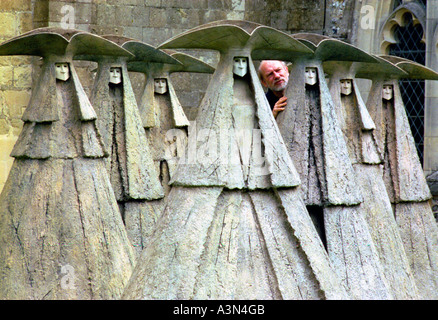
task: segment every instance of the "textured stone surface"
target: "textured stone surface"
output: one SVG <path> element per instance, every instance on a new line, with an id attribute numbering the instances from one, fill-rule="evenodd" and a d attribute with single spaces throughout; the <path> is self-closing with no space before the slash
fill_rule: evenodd
<path id="1" fill-rule="evenodd" d="M 292 62 L 291 75 L 285 93 L 288 98 L 287 108 L 277 116 L 277 121 L 290 155 L 297 167 L 301 180 L 306 205 L 317 206 L 323 210 L 323 222 L 329 256 L 339 277 L 354 299 L 388 299 L 393 297 L 389 291 L 369 227 L 361 212 L 361 204 L 364 200 L 363 191 L 356 175 L 338 116 L 336 106 L 328 87 L 322 65 L 324 60 L 357 61 L 373 61 L 372 57 L 354 47 L 336 40 L 313 34 L 292 35 L 316 51 L 312 56 L 291 57 L 285 60 Z M 316 67 L 318 80 L 314 86 L 305 85 L 305 67 Z"/>
<path id="2" fill-rule="evenodd" d="M 22 128 L 23 124 L 21 117 L 24 109 L 28 104 L 30 96 L 30 85 L 28 81 L 30 75 L 32 71 L 30 64 L 31 59 L 27 57 L 0 57 L 0 154 L 0 192 L 6 180 L 13 161 L 9 154 Z M 27 0 L 11 1 L 7 0 L 0 3 L 0 14 L 1 18 L 0 29 L 0 43 L 20 34 L 29 31 L 32 27 L 32 11 L 31 0 Z M 27 81 L 16 81 L 15 71 L 22 79 L 24 74 Z"/>
<path id="3" fill-rule="evenodd" d="M 398 82 L 398 78 L 415 78 L 438 79 L 437 73 L 416 63 L 400 58 L 383 56 L 385 60 L 402 69 L 406 73 L 403 75 L 399 72 L 376 72 L 370 76 L 364 76 L 372 80 L 372 85 L 369 97 L 367 101 L 367 107 L 376 125 L 376 135 L 378 144 L 383 154 L 383 177 L 389 197 L 393 205 L 395 217 L 412 272 L 421 297 L 425 299 L 436 299 L 437 267 L 437 249 L 436 242 L 438 230 L 429 201 L 431 195 L 423 173 L 409 125 Z M 393 88 L 393 98 L 389 100 L 382 100 L 382 94 L 383 84 L 391 84 Z"/>
<path id="4" fill-rule="evenodd" d="M 194 25 L 213 20 L 238 16 L 252 17 L 259 22 L 268 21 L 272 25 L 281 29 L 296 31 L 304 28 L 312 28 L 322 22 L 319 12 L 323 11 L 322 3 L 302 4 L 295 1 L 284 1 L 280 7 L 277 2 L 255 1 L 202 1 L 194 5 L 188 1 L 149 1 L 124 0 L 120 1 L 85 1 L 84 5 L 67 1 L 49 1 L 38 1 L 38 15 L 35 14 L 34 22 L 44 24 L 51 20 L 58 25 L 64 16 L 60 12 L 64 5 L 73 4 L 79 28 L 87 30 L 92 26 L 94 31 L 101 33 L 112 32 L 145 39 L 153 38 L 156 44 Z M 29 88 L 30 80 L 27 63 L 21 60 L 19 67 L 15 67 L 16 62 L 7 58 L 4 64 L 0 61 L 3 68 L 4 82 L 8 88 L 4 97 L 0 97 L 2 104 L 0 111 L 0 134 L 7 136 L 0 141 L 7 141 L 9 146 L 21 130 L 22 122 L 20 118 L 30 94 Z M 185 110 L 191 110 L 187 113 L 189 119 L 194 119 L 197 113 L 197 101 L 200 101 L 209 78 L 201 76 L 197 81 L 201 86 L 185 85 L 191 77 L 177 76 L 180 81 L 176 86 L 182 97 Z M 12 23 L 1 25 L 7 30 L 3 34 L 8 35 L 21 28 L 23 23 L 30 22 L 31 1 L 3 1 L 0 6 L 1 10 L 20 10 L 15 16 L 22 20 L 16 20 Z M 429 221 L 420 227 L 414 223 L 420 231 L 424 228 L 428 230 L 430 224 L 427 206 L 422 206 L 427 202 L 422 202 L 420 206 L 404 203 L 399 210 L 400 216 L 400 226 L 405 227 L 410 217 L 409 213 L 413 210 L 418 213 L 412 217 L 415 221 Z M 345 22 L 351 13 L 349 8 L 345 8 L 345 1 L 328 0 L 326 10 L 326 26 L 331 25 L 345 27 L 340 22 L 346 15 Z M 368 132 L 362 136 L 362 148 L 355 149 L 358 161 L 361 149 L 363 157 L 370 155 L 365 151 L 374 149 L 373 138 Z M 360 172 L 369 179 L 368 186 L 376 186 L 378 181 L 374 179 L 378 172 L 373 172 L 364 166 L 353 165 L 357 176 Z M 93 145 L 98 141 L 94 138 L 83 145 L 88 147 L 87 156 L 102 156 L 102 151 L 93 152 Z M 418 252 L 434 252 L 428 248 L 419 250 L 425 243 L 419 240 L 418 247 L 412 252 L 413 256 Z M 424 266 L 417 271 L 426 275 L 430 270 L 426 268 L 427 262 L 418 263 L 414 261 L 415 266 Z M 29 141 L 21 144 L 21 150 L 27 150 L 24 155 L 30 154 Z M 23 135 L 36 136 L 34 129 L 28 126 Z M 405 243 L 409 242 L 419 232 L 415 231 L 415 235 L 406 232 Z M 151 222 L 140 219 L 135 221 L 140 227 L 146 226 Z M 233 112 L 233 121 L 243 117 L 245 113 Z M 376 217 L 368 217 L 367 223 L 381 224 L 380 219 L 372 220 Z M 90 83 L 87 72 L 78 71 L 79 75 L 86 77 L 84 84 Z M 374 235 L 371 227 L 372 238 L 389 236 L 379 231 Z M 93 137 L 91 125 L 85 125 L 85 131 Z M 377 158 L 373 155 L 366 162 L 375 163 Z M 385 196 L 381 193 L 376 193 L 386 205 Z M 399 179 L 390 177 L 389 181 L 397 183 Z M 350 131 L 347 135 L 352 138 L 358 138 Z M 410 161 L 403 164 L 409 171 Z M 346 38 L 346 34 L 341 31 L 339 37 Z M 157 9 L 155 10 L 141 10 L 145 7 Z M 142 27 L 137 26 L 136 21 L 141 21 Z M 40 148 L 39 154 L 43 154 L 45 148 Z M 245 149 L 237 142 L 239 150 Z M 2 21 L 8 21 L 8 13 Z M 236 93 L 239 89 L 234 85 L 233 89 Z M 352 147 L 348 139 L 346 147 Z M 423 281 L 421 285 L 426 286 L 427 281 Z M 433 271 L 423 278 L 430 277 Z M 316 28 L 317 32 L 321 32 L 321 28 Z M 393 198 L 398 192 L 392 192 Z M 362 205 L 366 203 L 366 194 Z M 386 248 L 377 248 L 383 252 Z M 433 257 L 429 264 L 434 264 Z M 116 25 L 111 23 L 117 19 Z M 248 203 L 246 198 L 242 203 Z M 423 291 L 428 293 L 428 287 Z M 431 295 L 435 289 L 430 289 Z M 404 146 L 405 150 L 411 148 Z M 359 115 L 354 114 L 354 119 Z M 41 126 L 37 129 L 45 129 Z M 242 105 L 241 111 L 245 110 Z"/>
<path id="5" fill-rule="evenodd" d="M 205 23 L 221 19 L 244 19 L 275 27 L 287 32 L 298 32 L 305 31 L 321 33 L 330 32 L 332 23 L 339 27 L 337 35 L 351 37 L 350 26 L 353 14 L 349 6 L 345 8 L 338 6 L 338 0 L 303 2 L 304 1 L 286 0 L 281 2 L 261 0 L 240 0 L 214 1 L 200 0 L 195 2 L 188 0 L 174 0 L 170 1 L 152 0 L 144 1 L 130 0 L 108 1 L 95 0 L 91 1 L 49 0 L 21 0 L 17 1 L 5 0 L 0 2 L 0 9 L 2 17 L 0 25 L 0 40 L 5 40 L 34 28 L 50 26 L 60 26 L 67 23 L 75 28 L 99 34 L 116 34 L 131 37 L 154 45 L 158 45 L 168 39 L 186 30 Z M 177 94 L 189 120 L 195 120 L 197 108 L 204 94 L 210 79 L 209 75 L 188 75 L 182 79 L 180 75 L 174 74 L 173 79 Z M 0 113 L 0 134 L 5 135 L 4 140 L 15 140 L 22 128 L 21 116 L 15 117 L 26 106 L 13 100 L 6 105 L 1 102 L 1 91 L 0 102 L 8 110 L 3 119 Z M 91 92 L 93 81 L 93 75 L 90 71 L 96 68 L 94 64 L 85 63 L 76 63 L 77 71 L 86 92 Z M 30 67 L 29 61 L 24 62 L 14 59 L 11 64 L 10 58 L 0 58 L 0 66 L 4 60 L 10 69 L 23 66 L 27 75 L 34 73 L 37 77 L 39 70 L 37 63 Z M 210 58 L 208 53 L 193 52 L 194 55 L 213 65 L 217 64 L 217 56 Z M 0 190 L 3 186 L 1 172 L 8 172 L 12 160 L 0 163 Z M 19 87 L 13 84 L 8 90 L 30 93 L 30 85 Z M 142 93 L 142 87 L 135 84 L 140 79 L 131 83 L 138 99 Z M 7 83 L 0 80 L 0 85 L 3 90 Z M 6 70 L 0 70 L 0 77 L 6 74 Z M 0 153 L 6 153 L 8 149 L 0 149 Z M 11 23 L 6 23 L 8 17 Z M 333 23 L 331 17 L 336 18 Z"/>
<path id="6" fill-rule="evenodd" d="M 401 236 L 418 289 L 422 298 L 426 300 L 437 299 L 437 293 L 438 279 L 437 275 L 438 269 L 438 247 L 437 240 L 438 238 L 437 225 L 428 202 L 405 202 L 395 204 L 395 210 L 396 220 L 399 226 Z"/>
<path id="7" fill-rule="evenodd" d="M 190 188 L 176 187 L 171 190 L 165 210 L 153 240 L 149 246 L 145 248 L 123 296 L 124 299 L 298 299 L 343 298 L 342 288 L 333 291 L 331 288 L 338 286 L 332 272 L 327 269 L 327 257 L 322 246 L 317 237 L 310 237 L 305 246 L 313 252 L 303 251 L 301 243 L 302 235 L 316 234 L 314 230 L 305 228 L 313 227 L 309 217 L 298 213 L 306 211 L 304 205 L 299 199 L 299 190 L 284 191 L 281 197 L 290 199 L 285 204 L 296 222 L 292 224 L 288 221 L 284 210 L 278 206 L 278 201 L 271 191 L 253 191 L 246 193 L 215 187 L 196 187 Z M 306 227 L 297 228 L 299 219 Z M 316 259 L 307 260 L 309 255 Z M 308 272 L 311 268 L 317 272 Z M 315 247 L 320 251 L 316 254 Z"/>
<path id="8" fill-rule="evenodd" d="M 379 148 L 385 152 L 384 161 L 384 179 L 392 202 L 409 201 L 426 201 L 431 198 L 430 191 L 426 182 L 416 150 L 414 140 L 411 132 L 401 96 L 400 90 L 397 81 L 393 80 L 386 82 L 382 80 L 376 80 L 373 83 L 367 103 L 368 109 L 376 124 L 376 135 Z M 389 83 L 393 85 L 394 93 L 394 99 L 388 102 L 382 102 L 382 93 L 383 83 Z"/>
<path id="9" fill-rule="evenodd" d="M 436 299 L 436 289 L 430 289 L 436 285 L 437 273 L 437 255 L 436 246 L 428 247 L 437 237 L 437 226 L 429 203 L 430 193 L 420 165 L 400 94 L 397 81 L 393 81 L 395 99 L 385 104 L 387 109 L 392 110 L 393 113 L 384 114 L 384 104 L 380 100 L 383 81 L 374 80 L 370 97 L 367 103 L 369 109 L 379 130 L 380 144 L 386 151 L 384 159 L 383 176 L 387 190 L 391 200 L 395 207 L 394 213 L 399 226 L 402 239 L 419 291 L 424 299 Z M 417 234 L 423 234 L 425 237 L 417 237 Z M 385 130 L 390 127 L 390 131 Z M 422 249 L 412 249 L 417 247 Z M 414 223 L 408 221 L 420 222 Z"/>
<path id="10" fill-rule="evenodd" d="M 383 161 L 382 154 L 378 148 L 374 130 L 376 127 L 362 99 L 361 94 L 355 80 L 355 71 L 366 66 L 357 66 L 361 63 L 335 62 L 324 70 L 331 72 L 329 87 L 336 107 L 340 125 L 346 139 L 350 158 L 354 166 L 357 182 L 362 189 L 363 201 L 358 209 L 359 213 L 365 218 L 383 271 L 382 274 L 389 289 L 389 295 L 395 299 L 418 299 L 419 295 L 395 218 L 391 203 L 383 179 L 383 172 L 380 165 Z M 352 83 L 352 92 L 348 95 L 342 95 L 341 90 L 341 83 L 342 79 L 350 79 Z"/>
<path id="11" fill-rule="evenodd" d="M 100 62 L 95 85 L 91 100 L 96 110 L 98 118 L 97 123 L 110 156 L 106 160 L 106 168 L 127 229 L 129 237 L 137 252 L 140 252 L 147 243 L 147 237 L 152 231 L 155 225 L 154 223 L 159 216 L 161 205 L 157 200 L 163 198 L 164 194 L 159 178 L 159 174 L 155 169 L 148 141 L 142 126 L 137 104 L 132 89 L 126 66 L 126 61 L 122 62 L 116 60 Z M 111 67 L 119 67 L 122 71 L 122 83 L 118 85 L 109 85 L 109 72 Z M 154 201 L 150 204 L 146 204 L 147 201 Z"/>
<path id="12" fill-rule="evenodd" d="M 143 73 L 145 77 L 144 91 L 140 99 L 139 106 L 139 110 L 143 125 L 150 144 L 155 167 L 160 176 L 160 181 L 166 196 L 170 190 L 169 182 L 172 177 L 179 160 L 184 154 L 186 148 L 188 136 L 188 128 L 190 124 L 177 96 L 171 78 L 171 74 L 176 73 L 214 73 L 214 68 L 198 59 L 186 54 L 173 51 L 165 51 L 177 60 L 173 63 L 162 61 L 129 62 L 128 67 L 129 71 Z M 166 82 L 167 90 L 163 93 L 156 93 L 154 89 L 154 83 L 155 79 L 164 79 Z"/>
<path id="13" fill-rule="evenodd" d="M 287 154 L 286 149 L 270 110 L 265 108 L 266 100 L 251 59 L 248 57 L 248 75 L 252 81 L 246 85 L 252 87 L 253 103 L 259 107 L 254 112 L 259 124 L 248 132 L 252 138 L 251 153 L 249 164 L 242 159 L 237 144 L 239 131 L 233 125 L 233 97 L 234 83 L 232 75 L 232 60 L 234 56 L 248 56 L 251 50 L 258 57 L 284 54 L 281 48 L 293 55 L 299 52 L 310 52 L 307 48 L 285 34 L 274 29 L 243 21 L 218 21 L 192 30 L 170 40 L 161 47 L 166 48 L 180 47 L 187 48 L 191 47 L 223 51 L 220 61 L 213 76 L 196 119 L 195 138 L 194 144 L 188 144 L 195 148 L 196 153 L 194 160 L 189 158 L 194 153 L 189 148 L 185 161 L 177 171 L 172 181 L 176 185 L 186 185 L 223 186 L 231 188 L 264 188 L 290 186 L 295 186 L 299 184 L 299 179 L 293 164 Z M 261 162 L 260 153 L 261 141 L 264 146 L 265 165 Z M 282 39 L 289 39 L 288 44 L 283 44 Z M 275 37 L 276 41 L 266 40 L 270 37 Z M 220 25 L 221 35 L 216 31 Z M 209 149 L 208 155 L 201 152 Z M 232 50 L 226 50 L 223 48 L 232 48 Z M 201 136 L 208 133 L 207 137 Z"/>
<path id="14" fill-rule="evenodd" d="M 326 204 L 339 205 L 353 205 L 358 204 L 363 200 L 359 189 L 355 182 L 353 167 L 349 158 L 347 146 L 337 119 L 332 99 L 325 80 L 321 65 L 317 62 L 303 60 L 295 62 L 290 73 L 294 75 L 290 81 L 286 90 L 286 96 L 293 97 L 288 104 L 288 108 L 276 118 L 285 143 L 303 182 L 302 186 L 307 204 L 322 205 Z M 307 66 L 317 66 L 318 72 L 319 84 L 307 89 L 304 82 L 304 71 Z"/>
<path id="15" fill-rule="evenodd" d="M 113 299 L 118 298 L 131 273 L 135 260 L 133 249 L 129 242 L 104 163 L 105 150 L 95 123 L 96 115 L 80 83 L 72 62 L 72 53 L 83 50 L 75 45 L 77 38 L 86 43 L 89 38 L 97 44 L 102 39 L 95 36 L 72 32 L 65 39 L 55 30 L 37 30 L 0 45 L 0 54 L 41 54 L 44 58 L 43 73 L 33 92 L 30 103 L 23 116 L 24 128 L 12 152 L 15 159 L 12 169 L 0 198 L 0 232 L 1 236 L 0 271 L 2 278 L 0 285 L 0 296 L 4 299 Z M 70 78 L 65 81 L 57 81 L 55 77 L 55 62 L 69 63 Z M 52 46 L 43 46 L 50 38 Z M 115 44 L 103 41 L 109 48 Z"/>
<path id="16" fill-rule="evenodd" d="M 0 285 L 0 295 L 2 299 L 118 299 L 131 274 L 135 260 L 105 169 L 102 159 L 54 159 L 52 160 L 15 160 L 10 174 L 0 198 L 0 222 L 1 258 L 0 267 L 2 278 Z"/>
<path id="17" fill-rule="evenodd" d="M 413 299 L 419 299 L 421 295 L 414 278 L 414 271 L 411 264 L 405 249 L 405 243 L 402 238 L 398 225 L 395 219 L 394 212 L 383 182 L 382 175 L 382 169 L 378 166 L 373 166 L 362 164 L 358 164 L 354 166 L 358 180 L 361 185 L 364 197 L 364 201 L 361 205 L 361 212 L 365 219 L 369 227 L 370 233 L 377 252 L 390 293 L 394 299 L 400 300 Z"/>
<path id="18" fill-rule="evenodd" d="M 195 133 L 209 132 L 208 139 L 225 130 L 225 139 L 221 136 L 220 141 L 225 144 L 227 157 L 231 146 L 238 151 L 229 159 L 215 157 L 206 162 L 179 163 L 174 176 L 171 191 L 167 198 L 164 212 L 150 243 L 143 252 L 123 296 L 127 299 L 336 299 L 347 298 L 345 290 L 340 284 L 301 198 L 301 192 L 297 186 L 299 182 L 253 66 L 250 55 L 251 49 L 276 48 L 275 44 L 265 42 L 263 26 L 257 33 L 251 33 L 259 26 L 240 21 L 232 22 L 228 21 L 200 27 L 167 43 L 169 47 L 181 45 L 194 46 L 195 42 L 202 48 L 221 49 L 221 60 L 213 76 L 197 117 Z M 260 129 L 264 148 L 258 150 L 254 139 L 246 149 L 244 144 L 240 142 L 235 131 Z M 248 74 L 244 77 L 233 77 L 232 64 L 235 56 L 248 58 Z M 264 170 L 256 170 L 262 155 L 269 166 Z M 230 44 L 231 50 L 224 50 L 223 42 Z"/>
<path id="19" fill-rule="evenodd" d="M 329 255 L 335 269 L 341 279 L 342 283 L 349 289 L 349 292 L 354 299 L 369 300 L 392 299 L 377 252 L 367 224 L 360 210 L 360 206 L 331 206 L 324 208 L 324 223 L 326 230 L 328 249 Z"/>
<path id="20" fill-rule="evenodd" d="M 91 100 L 97 111 L 97 123 L 110 155 L 107 161 L 107 169 L 131 241 L 138 254 L 147 245 L 149 236 L 153 233 L 156 221 L 161 214 L 163 198 L 165 194 L 162 182 L 160 167 L 156 167 L 154 163 L 154 150 L 144 130 L 141 115 L 133 90 L 128 72 L 128 60 L 147 63 L 151 61 L 164 62 L 168 61 L 176 63 L 170 56 L 144 43 L 130 39 L 113 35 L 105 37 L 129 49 L 133 56 L 129 58 L 119 58 L 95 57 L 99 65 Z M 120 84 L 109 84 L 110 72 L 111 67 L 120 68 L 122 80 Z"/>

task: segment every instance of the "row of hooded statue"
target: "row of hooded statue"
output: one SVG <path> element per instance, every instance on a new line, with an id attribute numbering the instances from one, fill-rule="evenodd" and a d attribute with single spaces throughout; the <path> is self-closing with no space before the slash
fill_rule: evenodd
<path id="1" fill-rule="evenodd" d="M 423 66 L 400 58 L 372 55 L 344 42 L 314 34 L 289 34 L 248 21 L 218 21 L 184 32 L 156 48 L 139 41 L 118 36 L 101 36 L 73 30 L 37 29 L 0 44 L 0 55 L 29 55 L 44 58 L 39 78 L 33 87 L 30 102 L 23 115 L 24 126 L 11 155 L 15 160 L 0 198 L 0 299 L 434 299 L 438 298 L 438 231 L 428 201 L 431 197 L 414 147 L 398 85 L 398 78 L 438 79 L 438 74 Z M 276 59 L 291 62 L 291 75 L 286 90 L 289 105 L 275 120 L 256 72 L 253 60 Z M 169 76 L 173 72 L 202 72 L 213 73 L 195 121 L 190 124 L 177 98 Z M 98 65 L 94 86 L 88 98 L 74 69 L 73 60 L 95 61 Z M 198 59 L 169 49 L 214 49 L 221 54 L 216 69 Z M 144 95 L 137 102 L 127 72 L 145 73 Z M 355 79 L 372 79 L 372 86 L 367 103 L 362 100 Z M 318 233 L 310 213 L 316 210 L 323 217 L 324 238 Z M 243 71 L 232 72 L 235 57 L 245 62 Z M 314 82 L 306 84 L 306 70 L 315 72 Z"/>

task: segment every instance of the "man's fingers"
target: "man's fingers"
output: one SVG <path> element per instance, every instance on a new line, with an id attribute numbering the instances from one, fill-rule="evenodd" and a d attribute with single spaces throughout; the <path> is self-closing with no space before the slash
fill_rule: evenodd
<path id="1" fill-rule="evenodd" d="M 287 104 L 287 102 L 279 103 L 277 102 L 274 106 L 274 108 L 285 107 Z"/>
<path id="2" fill-rule="evenodd" d="M 280 98 L 276 103 L 276 105 L 283 105 L 283 106 L 287 104 L 287 97 L 284 96 Z"/>
<path id="3" fill-rule="evenodd" d="M 287 97 L 283 96 L 275 103 L 273 110 L 273 114 L 275 119 L 279 112 L 280 112 L 285 110 L 287 103 Z"/>
<path id="4" fill-rule="evenodd" d="M 273 112 L 276 113 L 280 112 L 285 110 L 285 107 L 277 107 L 279 108 L 274 108 Z"/>

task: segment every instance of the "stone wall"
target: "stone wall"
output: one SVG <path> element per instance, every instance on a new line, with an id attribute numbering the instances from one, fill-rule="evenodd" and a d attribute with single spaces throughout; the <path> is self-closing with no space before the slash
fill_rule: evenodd
<path id="1" fill-rule="evenodd" d="M 271 26 L 280 30 L 292 33 L 297 32 L 311 32 L 324 33 L 325 28 L 330 35 L 347 39 L 351 28 L 351 11 L 354 7 L 354 0 L 317 0 L 313 1 L 295 0 L 182 0 L 80 0 L 76 1 L 66 0 L 41 0 L 35 2 L 35 26 L 60 26 L 71 23 L 75 28 L 99 34 L 117 34 L 141 40 L 152 45 L 158 45 L 172 37 L 186 30 L 212 21 L 226 19 L 243 19 Z M 199 75 L 175 74 L 173 79 L 182 104 L 190 119 L 196 115 L 196 108 L 208 83 L 209 75 Z M 133 80 L 135 92 L 140 94 L 143 78 L 137 75 Z M 203 51 L 202 59 L 214 65 L 217 61 L 214 53 L 204 55 Z M 92 82 L 87 79 L 89 68 L 81 73 L 85 88 Z M 199 57 L 196 51 L 187 52 Z"/>
<path id="2" fill-rule="evenodd" d="M 116 34 L 134 38 L 156 46 L 181 32 L 208 22 L 225 19 L 243 19 L 267 25 L 289 33 L 302 32 L 312 32 L 328 34 L 348 41 L 351 35 L 352 13 L 355 0 L 316 0 L 312 1 L 298 0 L 75 0 L 0 0 L 0 42 L 4 41 L 29 30 L 40 27 L 70 27 L 98 34 Z M 0 62 L 0 190 L 1 190 L 13 160 L 9 154 L 22 127 L 21 115 L 29 100 L 32 80 L 38 75 L 38 59 L 26 57 L 2 57 Z M 202 98 L 211 75 L 181 73 L 172 75 L 172 80 L 181 103 L 190 119 L 195 119 L 198 104 Z M 76 68 L 86 91 L 88 93 L 93 81 L 95 64 L 87 62 L 77 62 Z M 206 54 L 193 50 L 185 52 L 201 58 L 214 66 L 217 62 L 217 54 L 213 52 Z M 131 74 L 133 86 L 138 98 L 141 94 L 144 77 L 138 74 Z"/>
<path id="3" fill-rule="evenodd" d="M 31 68 L 29 64 L 31 57 L 0 57 L 0 191 L 7 178 L 13 160 L 9 155 L 22 128 L 22 123 L 21 118 L 23 111 L 27 105 L 30 97 L 31 75 Z M 32 29 L 32 5 L 31 0 L 2 0 L 0 3 L 0 43 L 22 33 Z"/>

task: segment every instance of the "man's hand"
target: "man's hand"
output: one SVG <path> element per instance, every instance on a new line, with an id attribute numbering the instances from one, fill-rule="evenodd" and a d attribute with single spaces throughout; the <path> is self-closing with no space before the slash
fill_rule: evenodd
<path id="1" fill-rule="evenodd" d="M 279 112 L 284 111 L 285 108 L 287 104 L 287 97 L 285 96 L 281 97 L 275 104 L 272 113 L 273 111 L 273 115 L 275 119 L 276 118 Z"/>

